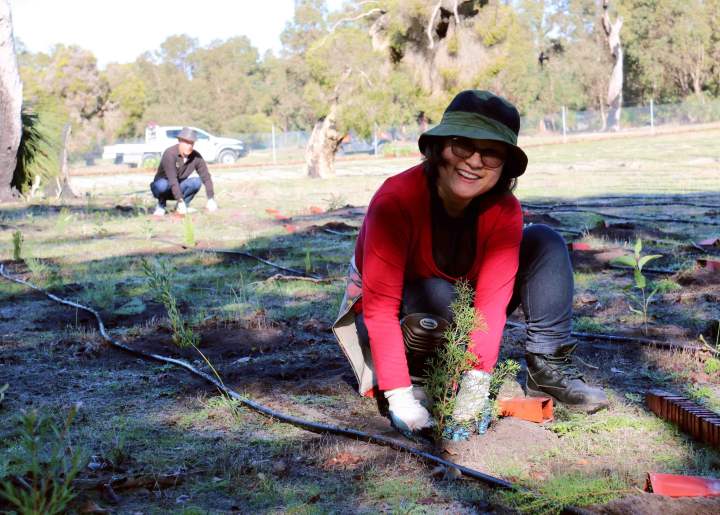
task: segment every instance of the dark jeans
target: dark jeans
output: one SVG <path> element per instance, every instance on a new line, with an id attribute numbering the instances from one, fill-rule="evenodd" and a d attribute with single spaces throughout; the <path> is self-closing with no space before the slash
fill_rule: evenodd
<path id="1" fill-rule="evenodd" d="M 160 206 L 165 207 L 167 201 L 174 199 L 169 183 L 166 178 L 159 178 L 152 182 L 150 186 L 151 191 L 154 197 L 157 199 Z M 188 205 L 200 189 L 202 182 L 199 177 L 191 177 L 179 182 L 179 184 L 185 204 Z"/>
<path id="2" fill-rule="evenodd" d="M 566 244 L 563 238 L 548 226 L 537 224 L 524 229 L 521 243 L 519 268 L 515 283 L 513 295 L 506 312 L 511 313 L 520 305 L 523 310 L 527 325 L 526 350 L 531 353 L 550 354 L 571 340 L 572 306 L 574 285 L 572 268 Z M 453 319 L 449 307 L 455 296 L 455 290 L 452 284 L 440 278 L 430 278 L 407 284 L 404 289 L 400 318 L 411 313 L 427 313 L 441 316 L 447 320 Z M 365 343 L 369 341 L 363 317 L 359 315 L 356 319 L 358 334 Z"/>

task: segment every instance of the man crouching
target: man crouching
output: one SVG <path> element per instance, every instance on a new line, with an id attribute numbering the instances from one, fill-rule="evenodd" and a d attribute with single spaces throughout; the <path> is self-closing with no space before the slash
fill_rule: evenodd
<path id="1" fill-rule="evenodd" d="M 214 192 L 212 180 L 206 163 L 202 156 L 193 148 L 197 137 L 196 131 L 184 126 L 177 137 L 179 143 L 166 149 L 163 154 L 154 179 L 150 186 L 151 191 L 158 203 L 153 215 L 162 216 L 166 213 L 166 202 L 173 199 L 177 202 L 176 209 L 177 214 L 184 215 L 192 211 L 188 206 L 200 188 L 201 182 L 205 187 L 207 199 L 206 209 L 211 212 L 217 210 L 218 206 L 214 199 Z M 190 177 L 195 170 L 200 177 Z"/>

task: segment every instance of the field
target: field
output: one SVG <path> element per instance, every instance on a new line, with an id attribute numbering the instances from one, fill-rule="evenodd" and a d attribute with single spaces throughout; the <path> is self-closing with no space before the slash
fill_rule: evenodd
<path id="1" fill-rule="evenodd" d="M 655 387 L 678 393 L 720 412 L 720 272 L 702 264 L 720 257 L 720 244 L 699 244 L 720 234 L 720 129 L 527 147 L 531 165 L 515 192 L 524 205 L 526 223 L 546 223 L 587 248 L 571 251 L 575 270 L 575 331 L 582 334 L 577 351 L 585 377 L 607 388 L 611 409 L 590 416 L 574 415 L 559 407 L 554 422 L 539 425 L 508 418 L 498 419 L 487 434 L 444 449 L 448 459 L 531 489 L 537 495 L 498 492 L 391 449 L 339 437 L 315 434 L 264 416 L 222 396 L 211 385 L 177 367 L 121 351 L 104 341 L 91 314 L 57 303 L 23 285 L 0 279 L 0 421 L 0 479 L 17 485 L 26 474 L 31 454 L 21 440 L 20 414 L 34 411 L 59 421 L 77 405 L 77 414 L 65 434 L 39 428 L 40 441 L 56 441 L 82 458 L 72 508 L 87 513 L 305 513 L 553 513 L 571 505 L 596 513 L 718 513 L 720 502 L 694 499 L 672 501 L 642 492 L 648 471 L 720 477 L 720 450 L 698 443 L 645 408 L 644 392 Z M 80 175 L 73 180 L 80 198 L 64 202 L 44 201 L 0 206 L 0 258 L 7 273 L 99 311 L 113 339 L 131 348 L 183 359 L 210 373 L 204 355 L 227 386 L 258 403 L 301 418 L 401 439 L 378 412 L 375 401 L 357 396 L 352 372 L 329 330 L 342 296 L 344 274 L 368 200 L 385 178 L 414 164 L 417 158 L 340 160 L 337 178 L 308 180 L 297 165 L 215 169 L 213 175 L 220 211 L 210 214 L 200 211 L 188 218 L 148 216 L 155 206 L 147 189 L 153 173 L 140 171 Z M 166 275 L 183 324 L 199 337 L 198 351 L 173 344 L 172 321 L 160 300 L 161 286 L 151 286 L 146 268 Z M 661 255 L 647 265 L 647 292 L 657 291 L 642 313 L 631 270 L 613 265 L 615 257 L 632 254 L 638 237 L 643 242 L 642 255 Z M 504 337 L 501 359 L 523 359 L 521 313 L 515 313 Z M 522 394 L 519 382 L 506 383 L 502 395 Z M 205 199 L 202 192 L 192 205 L 201 209 Z M 677 346 L 644 345 L 639 339 Z"/>

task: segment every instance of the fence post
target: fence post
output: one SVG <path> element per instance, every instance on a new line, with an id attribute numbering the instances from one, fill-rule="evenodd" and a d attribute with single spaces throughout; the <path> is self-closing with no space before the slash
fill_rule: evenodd
<path id="1" fill-rule="evenodd" d="M 562 125 L 563 143 L 567 142 L 567 138 L 566 117 L 566 108 L 563 104 L 562 109 Z"/>
<path id="2" fill-rule="evenodd" d="M 277 164 L 276 147 L 276 142 L 275 127 L 273 123 L 272 126 L 272 130 L 271 128 L 272 134 L 272 154 L 273 164 Z"/>
<path id="3" fill-rule="evenodd" d="M 651 134 L 655 135 L 654 118 L 654 101 L 651 97 L 650 102 L 650 116 Z"/>

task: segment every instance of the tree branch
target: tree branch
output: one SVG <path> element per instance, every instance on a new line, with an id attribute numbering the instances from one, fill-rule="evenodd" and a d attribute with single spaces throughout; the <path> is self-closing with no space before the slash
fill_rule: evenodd
<path id="1" fill-rule="evenodd" d="M 437 16 L 442 4 L 442 0 L 440 0 L 436 5 L 433 10 L 432 14 L 427 26 L 426 33 L 429 41 L 428 48 L 434 48 L 434 40 L 432 34 L 433 29 L 436 16 Z"/>

